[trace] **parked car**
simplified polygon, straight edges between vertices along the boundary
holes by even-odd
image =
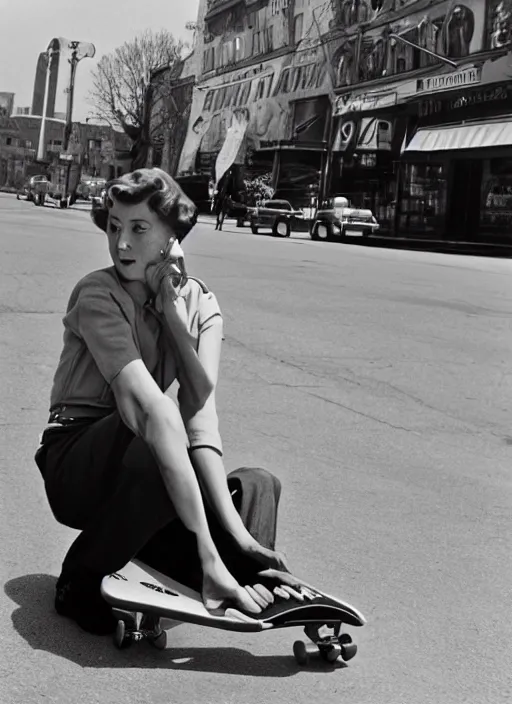
[[[299,219],[303,219],[303,215],[302,211],[294,209],[289,201],[283,200],[268,200],[250,211],[250,226],[253,233],[257,234],[260,229],[271,229],[273,236],[289,237],[294,223]]]
[[[326,200],[316,214],[311,230],[311,239],[316,240],[329,240],[335,238],[343,238],[347,236],[356,236],[367,237],[375,233],[380,227],[371,210],[351,207],[347,198],[342,196],[336,196]]]
[[[31,201],[38,205],[43,205],[49,188],[49,182],[46,176],[41,174],[40,174],[29,177],[17,193],[17,199],[20,200],[23,196],[27,201]]]

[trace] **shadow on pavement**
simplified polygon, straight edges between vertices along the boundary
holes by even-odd
[[[343,663],[328,664],[319,660],[308,667],[299,667],[291,654],[279,655],[256,656],[242,649],[231,647],[208,648],[192,647],[172,647],[172,638],[168,637],[171,644],[164,652],[157,651],[148,643],[135,644],[129,649],[120,651],[115,648],[110,637],[97,637],[82,631],[77,625],[55,613],[53,603],[56,578],[46,574],[30,574],[13,579],[6,583],[4,589],[7,596],[18,605],[11,616],[14,628],[34,650],[41,650],[66,659],[83,667],[110,668],[134,668],[138,667],[205,672],[234,675],[283,678],[292,676],[301,671],[332,672],[344,667]]]

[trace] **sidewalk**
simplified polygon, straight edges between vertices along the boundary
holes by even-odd
[[[373,235],[366,239],[355,238],[348,242],[364,246],[414,250],[477,256],[484,256],[500,258],[512,258],[512,244],[500,244],[424,239],[420,239],[412,237],[397,237],[382,235]],[[215,224],[216,219],[214,215],[203,213],[198,216],[198,222],[206,224]],[[235,228],[241,231],[247,231],[249,227],[237,228],[234,220],[228,218],[224,223],[230,229]],[[308,237],[307,231],[299,231],[303,236]]]

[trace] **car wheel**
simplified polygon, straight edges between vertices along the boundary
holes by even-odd
[[[313,234],[314,234],[314,239],[322,241],[328,241],[332,236],[332,230],[329,224],[322,222],[316,224]]]
[[[291,233],[291,225],[289,219],[277,219],[274,223],[272,230],[272,234],[276,237],[289,237]]]

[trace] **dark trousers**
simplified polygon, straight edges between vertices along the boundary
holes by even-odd
[[[91,423],[75,424],[45,431],[42,447],[36,455],[36,461],[44,479],[49,504],[56,519],[62,524],[81,531],[66,555],[63,565],[63,574],[79,574],[85,572],[104,575],[117,571],[133,558],[138,557],[158,569],[196,588],[201,585],[201,573],[194,534],[188,531],[179,518],[166,489],[156,461],[144,441],[136,437],[123,423],[118,413]],[[262,468],[240,468],[228,475],[228,483],[236,507],[246,527],[256,540],[266,547],[274,549],[276,536],[277,514],[281,488],[279,480]],[[240,554],[233,542],[224,532],[211,511],[207,509],[212,536],[226,565],[235,577],[243,582],[258,569],[257,565]]]

